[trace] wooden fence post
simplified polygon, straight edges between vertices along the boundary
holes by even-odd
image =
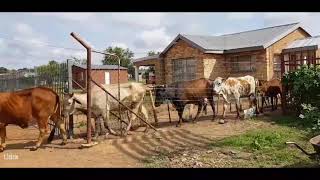
[[[153,91],[149,90],[150,97],[152,105],[153,114],[154,114],[155,125],[158,126],[158,121],[157,114],[155,108],[155,106],[153,98],[152,92]]]

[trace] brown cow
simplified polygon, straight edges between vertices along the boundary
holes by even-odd
[[[155,96],[155,106],[157,107],[162,104],[164,100],[170,100],[178,112],[179,118],[178,122],[177,127],[181,125],[182,121],[185,121],[182,117],[183,111],[186,104],[194,104],[198,105],[198,111],[193,121],[194,122],[198,117],[201,111],[203,106],[206,112],[206,101],[209,101],[213,111],[213,115],[212,120],[214,120],[215,116],[215,111],[213,97],[214,94],[213,91],[212,81],[208,79],[202,78],[201,79],[191,80],[192,81],[176,82],[171,84],[167,86],[156,86]]]
[[[265,102],[265,98],[267,97],[271,98],[271,101],[272,111],[276,109],[277,109],[278,98],[278,94],[282,95],[282,87],[281,80],[279,79],[272,79],[268,81],[264,81],[260,80],[260,82],[259,80],[260,86],[258,89],[262,96],[262,102],[261,111],[263,111],[263,106]],[[274,104],[274,98],[275,100],[275,107]]]
[[[6,127],[8,124],[12,124],[20,126],[22,128],[27,128],[32,121],[36,121],[38,125],[40,131],[38,140],[35,146],[32,147],[31,150],[37,150],[41,145],[47,133],[48,127],[48,120],[50,119],[54,122],[56,127],[59,127],[63,136],[63,140],[62,145],[66,143],[67,138],[65,129],[63,121],[60,116],[60,107],[59,96],[51,89],[43,87],[37,87],[18,91],[6,93],[0,93],[0,133],[1,139],[0,152],[4,151],[5,145],[6,131]],[[52,141],[54,133],[54,129],[50,134],[48,140],[49,144]]]

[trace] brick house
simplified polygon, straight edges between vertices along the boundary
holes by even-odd
[[[91,76],[93,80],[100,84],[114,84],[118,83],[118,66],[116,65],[92,65],[91,67],[92,69]],[[72,78],[83,87],[86,87],[86,65],[73,65],[72,68]],[[120,83],[127,83],[128,81],[128,75],[127,68],[121,67],[120,68]],[[78,89],[80,88],[77,84],[73,82],[73,87],[74,89]]]
[[[139,66],[155,66],[156,84],[163,84],[201,78],[207,78],[214,79],[219,76],[223,77],[251,75],[261,80],[269,80],[275,77],[280,77],[281,73],[280,65],[281,61],[282,50],[286,48],[296,40],[312,37],[309,33],[301,27],[299,23],[288,24],[276,26],[236,33],[218,36],[184,35],[180,34],[158,55],[140,58],[133,61],[137,73]]]

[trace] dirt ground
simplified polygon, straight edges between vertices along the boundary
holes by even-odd
[[[2,153],[0,153],[0,167],[143,167],[142,160],[158,151],[160,148],[171,150],[181,147],[203,146],[215,139],[240,134],[252,129],[265,127],[269,126],[268,123],[264,123],[247,120],[235,121],[235,113],[230,113],[228,109],[227,118],[228,122],[224,124],[219,124],[218,120],[220,116],[218,116],[214,122],[211,122],[212,112],[210,107],[208,107],[208,115],[202,115],[199,119],[197,123],[184,123],[182,127],[175,127],[178,117],[175,111],[171,111],[172,123],[169,123],[168,116],[166,111],[159,113],[159,124],[158,131],[151,130],[146,134],[143,133],[144,127],[142,127],[133,132],[125,138],[120,138],[108,136],[105,140],[100,140],[98,145],[90,148],[80,149],[81,143],[87,142],[83,139],[68,140],[68,144],[64,146],[60,146],[61,139],[54,140],[52,144],[46,144],[37,151],[30,151],[28,148],[33,145],[38,135],[38,130],[32,126],[27,129],[22,129],[16,126],[7,126],[7,149]],[[219,110],[219,114],[223,111]]]

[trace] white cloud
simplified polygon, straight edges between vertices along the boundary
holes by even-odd
[[[0,39],[0,59],[6,60],[6,67],[10,68],[14,68],[31,67],[47,64],[49,60],[55,60],[60,62],[72,57],[81,58],[86,58],[86,51],[77,51],[60,48],[51,47],[47,36],[34,30],[30,25],[23,23],[18,23],[13,26],[13,32],[15,32],[15,35],[12,39],[14,40],[6,39]],[[93,54],[93,63],[99,64],[101,60],[101,56]]]
[[[125,49],[129,47],[124,43],[111,43],[111,46],[114,47],[119,47]]]
[[[166,29],[164,28],[158,28],[160,29],[155,29],[148,31],[149,30],[144,31],[140,34],[139,34],[137,39],[135,42],[135,46],[136,44],[137,48],[142,48],[159,51],[163,50],[170,42],[172,38],[166,33]]]
[[[64,20],[79,21],[85,21],[89,20],[93,18],[95,18],[95,14],[93,13],[60,13],[54,12],[56,13],[33,13],[33,15],[42,16],[51,16],[59,18]]]
[[[152,28],[159,27],[161,24],[162,20],[165,16],[165,14],[163,13],[112,13],[111,16],[112,20],[116,23],[120,23],[126,25],[133,26],[145,29],[146,28]]]
[[[17,23],[15,26],[15,28],[16,32],[24,35],[31,35],[33,32],[32,27],[30,25],[23,23]]]
[[[304,13],[296,12],[294,13],[264,13],[263,16],[265,20],[265,24],[268,26],[278,25],[291,23],[300,22],[303,28],[304,28],[312,35],[316,35],[320,34],[320,24],[316,23],[320,17],[320,13]]]
[[[235,20],[245,20],[252,19],[254,17],[254,13],[228,13],[227,16],[228,19]]]

